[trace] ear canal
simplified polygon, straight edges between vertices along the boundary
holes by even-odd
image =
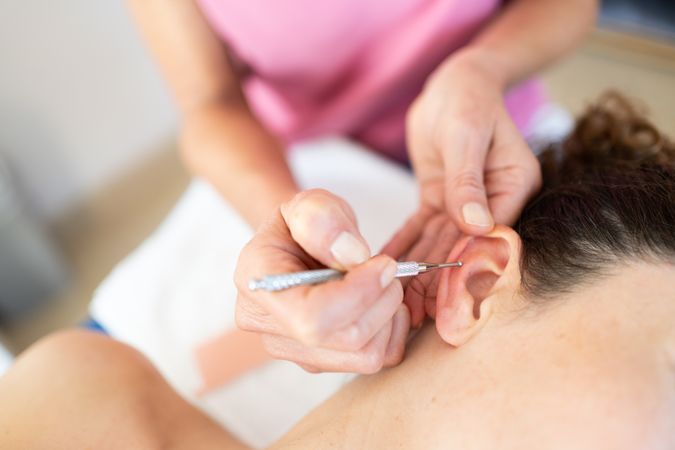
[[[511,246],[507,240],[501,237],[488,235],[480,237],[471,237],[459,245],[463,246],[458,258],[463,264],[461,268],[447,273],[441,278],[436,305],[436,327],[441,337],[450,344],[459,346],[465,343],[480,330],[489,319],[492,311],[496,293],[499,289],[499,281],[508,275],[504,272],[512,256]]]

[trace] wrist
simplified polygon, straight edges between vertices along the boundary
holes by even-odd
[[[249,183],[246,187],[247,195],[243,198],[238,198],[235,207],[253,229],[257,229],[261,224],[267,220],[274,211],[278,210],[281,205],[290,201],[301,191],[293,184],[288,183],[283,180],[272,180],[262,174],[258,173],[248,177]],[[255,202],[250,201],[251,198],[256,198]]]
[[[455,69],[464,70],[479,73],[483,78],[488,79],[496,85],[501,92],[505,91],[512,81],[508,70],[500,62],[500,58],[495,55],[491,50],[483,46],[475,44],[466,46],[454,53],[447,59],[445,64]]]

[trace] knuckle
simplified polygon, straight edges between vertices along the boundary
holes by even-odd
[[[405,342],[404,342],[399,346],[397,346],[392,355],[391,366],[395,366],[399,364],[403,361],[405,354]]]
[[[499,178],[498,179],[499,186],[501,190],[506,190],[512,192],[519,192],[523,186],[527,185],[527,182],[530,178],[526,172],[526,169],[521,168],[505,171],[498,174]]]
[[[387,357],[386,364],[385,362],[385,367],[393,367],[398,365],[402,362],[404,355],[404,350],[403,346],[397,346]]]
[[[528,160],[521,163],[523,164],[509,170],[499,173],[499,189],[505,191],[511,192],[525,198],[530,196],[537,192],[541,187],[542,180],[540,166],[536,160],[533,162]]]
[[[323,232],[334,229],[339,224],[341,219],[346,216],[350,217],[350,209],[344,205],[342,200],[337,200],[325,191],[327,193],[309,195],[303,199],[302,203],[298,203],[287,215],[287,223],[294,237],[300,236],[312,236],[321,235],[316,231]],[[327,198],[328,194],[332,198]]]
[[[468,104],[463,104],[461,108],[456,113],[453,119],[456,123],[455,129],[455,133],[461,132],[467,136],[476,136],[482,134],[481,132],[485,127],[485,114],[481,107],[474,103],[470,103]]]
[[[352,352],[356,352],[363,348],[367,343],[367,336],[366,331],[362,327],[357,324],[349,326],[344,335],[344,338],[342,344],[345,351]]]
[[[336,205],[334,204],[342,205],[344,201],[326,189],[314,188],[299,192],[292,200],[293,210],[315,210],[320,211],[324,210],[326,205]]]
[[[454,178],[453,182],[453,186],[455,189],[479,191],[482,191],[484,186],[482,174],[476,170],[464,170],[457,174]]]
[[[280,208],[281,213],[284,219],[289,225],[298,214],[297,213],[298,209],[304,206],[308,200],[312,198],[315,194],[315,189],[310,189],[308,190],[301,191],[294,195],[294,197],[287,202],[282,204]]]
[[[328,196],[333,196],[330,192],[324,189],[320,188],[310,188],[302,191],[295,195],[291,202],[297,205],[305,202],[314,200],[317,198],[324,198]]]
[[[362,355],[360,367],[360,372],[364,374],[374,374],[380,371],[384,364],[384,352],[380,349],[375,349],[363,353]]]
[[[443,125],[436,127],[435,142],[444,148],[450,149],[457,147],[456,143],[470,143],[480,139],[484,125],[480,119],[471,111],[466,111],[462,113],[445,114],[438,122]]]

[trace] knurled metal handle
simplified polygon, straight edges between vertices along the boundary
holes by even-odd
[[[396,277],[401,277],[412,276],[419,275],[420,267],[418,263],[413,261],[407,262],[397,262],[397,270]]]
[[[309,285],[321,283],[342,278],[344,273],[334,269],[322,269],[299,272],[266,276],[262,278],[251,280],[249,284],[249,290],[256,290],[261,289],[272,292],[283,290],[302,285]]]
[[[288,289],[296,286],[317,284],[339,279],[344,276],[344,272],[333,269],[321,269],[267,276],[259,279],[254,279],[249,282],[249,289],[253,291],[258,290],[264,290],[272,292]],[[420,265],[416,262],[401,262],[397,263],[397,270],[396,277],[414,276],[420,273]]]

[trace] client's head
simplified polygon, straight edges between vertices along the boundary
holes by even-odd
[[[566,142],[545,151],[540,157],[544,188],[528,203],[514,229],[499,227],[485,237],[460,239],[448,259],[463,261],[463,268],[442,274],[436,306],[436,326],[443,340],[460,348],[499,334],[501,341],[491,343],[505,349],[513,342],[540,350],[526,355],[536,355],[537,361],[527,359],[525,379],[532,379],[532,393],[539,390],[538,384],[552,383],[547,390],[542,387],[540,394],[552,401],[548,413],[572,401],[582,415],[634,424],[645,432],[651,425],[662,430],[675,416],[675,147],[618,94],[608,93],[587,110]]]

